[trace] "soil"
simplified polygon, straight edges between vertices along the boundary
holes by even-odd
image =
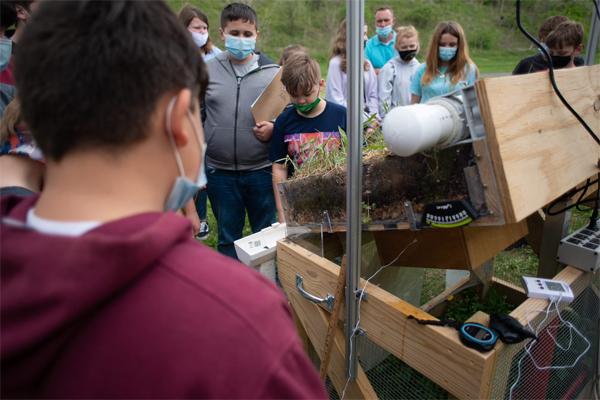
[[[470,145],[464,145],[405,158],[389,154],[370,155],[363,160],[363,222],[371,224],[392,224],[406,222],[404,202],[410,201],[416,213],[421,212],[426,204],[438,201],[468,199],[468,191],[463,169],[472,164],[472,150]],[[288,225],[319,225],[329,218],[332,225],[345,224],[346,206],[346,170],[326,172],[322,175],[288,180],[280,185]]]

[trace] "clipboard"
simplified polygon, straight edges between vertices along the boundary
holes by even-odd
[[[282,68],[281,67],[273,78],[271,82],[251,105],[251,111],[254,117],[255,122],[266,121],[272,121],[276,119],[290,102],[291,101],[290,97],[281,81]]]

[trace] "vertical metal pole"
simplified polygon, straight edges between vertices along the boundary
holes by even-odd
[[[347,0],[347,36],[346,40],[347,58],[347,133],[349,148],[347,158],[347,194],[346,201],[348,226],[346,238],[347,264],[346,287],[346,342],[347,370],[348,378],[355,379],[357,366],[357,341],[354,332],[357,319],[358,301],[356,294],[360,280],[361,242],[362,167],[362,136],[363,90],[364,83],[363,74],[363,42],[364,0]]]
[[[600,33],[600,22],[595,9],[592,5],[592,20],[590,26],[589,36],[587,46],[586,48],[585,65],[593,65],[595,61],[596,51],[599,43]],[[593,0],[599,2],[600,0]]]

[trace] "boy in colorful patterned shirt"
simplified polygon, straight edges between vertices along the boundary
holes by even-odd
[[[340,142],[340,129],[346,131],[346,108],[340,105],[326,101],[319,96],[324,83],[321,77],[319,64],[307,54],[298,53],[289,58],[283,68],[281,80],[291,98],[292,105],[282,112],[275,122],[270,151],[270,159],[272,163],[273,186],[279,222],[284,222],[284,216],[281,201],[277,188],[277,184],[286,180],[293,170],[288,171],[287,158],[293,160],[295,165],[300,165],[309,158],[313,156],[319,147],[321,151],[329,151],[339,146]]]

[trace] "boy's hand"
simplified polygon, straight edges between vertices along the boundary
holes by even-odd
[[[195,235],[199,232],[200,228],[201,221],[196,213],[192,213],[194,214],[189,214],[185,216],[190,220],[190,221],[192,225],[192,234]]]
[[[269,141],[271,139],[273,132],[273,123],[268,121],[261,121],[257,123],[253,129],[254,134],[260,141],[265,142]]]

